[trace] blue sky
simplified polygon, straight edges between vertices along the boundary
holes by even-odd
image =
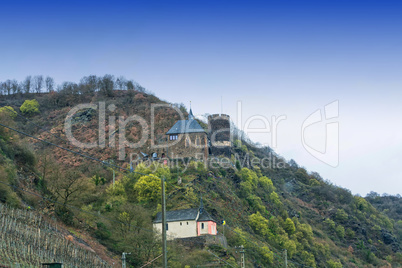
[[[174,102],[192,103],[194,112],[199,114],[219,112],[221,95],[223,99],[223,111],[236,120],[238,100],[242,102],[243,118],[261,115],[271,120],[272,116],[286,115],[287,119],[279,124],[276,151],[288,159],[292,158],[311,171],[318,171],[324,178],[362,195],[372,190],[392,194],[402,193],[402,172],[398,165],[402,160],[402,129],[400,125],[402,92],[402,3],[398,1],[85,1],[1,1],[0,32],[0,80],[15,79],[21,80],[27,75],[45,74],[54,77],[56,82],[77,81],[83,76],[91,74],[102,75],[108,73],[132,78],[163,99]],[[301,141],[301,126],[308,115],[334,101],[339,102],[339,150],[339,165],[334,168],[323,163],[307,152]],[[306,134],[311,144],[318,147],[324,144],[325,123],[310,129]],[[255,141],[270,144],[271,134],[251,135]],[[254,127],[262,123],[256,121]]]

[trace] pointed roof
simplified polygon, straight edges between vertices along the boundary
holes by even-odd
[[[216,222],[209,213],[204,210],[203,211],[202,213],[201,211],[199,217],[197,221],[212,221]]]
[[[195,119],[191,108],[190,109],[188,117],[188,120],[180,120],[176,122],[170,130],[165,133],[168,135],[180,134],[189,133],[206,133],[205,131]]]
[[[194,116],[191,107],[190,110],[188,118],[189,120],[193,120],[194,118]]]

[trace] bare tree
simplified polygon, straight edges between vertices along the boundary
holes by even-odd
[[[12,84],[11,79],[10,81],[9,79],[5,81],[4,84],[5,89],[7,93],[7,95],[10,95],[12,87]]]
[[[45,81],[47,92],[51,92],[54,91],[54,79],[51,77],[47,76]]]
[[[19,89],[19,85],[17,79],[16,81],[15,79],[11,81],[11,85],[12,93],[14,94],[18,93]]]
[[[119,90],[124,90],[126,89],[127,79],[126,81],[125,77],[121,76],[117,78],[116,81],[116,85]]]
[[[33,83],[36,93],[40,93],[43,86],[44,79],[42,75],[39,75],[35,76],[33,80],[34,80],[34,85]]]
[[[32,76],[31,78],[31,76],[27,76],[24,81],[23,84],[23,88],[25,92],[26,93],[30,93],[31,89]]]
[[[88,93],[92,93],[98,90],[98,78],[94,75],[89,75],[91,76],[86,76],[81,79],[80,84],[80,85],[83,89],[81,90],[83,94]]]
[[[47,170],[47,182],[48,188],[56,198],[58,202],[62,202],[63,206],[67,206],[73,200],[78,197],[80,192],[84,189],[82,189],[83,182],[83,178],[81,174],[75,171],[70,170],[66,171],[62,170],[58,167],[54,167],[53,170]]]
[[[126,82],[126,86],[128,90],[134,90],[134,82],[131,80],[130,80]]]
[[[114,77],[113,75],[105,74],[99,81],[99,87],[101,92],[106,96],[111,97],[113,96],[114,82]]]
[[[5,95],[4,87],[4,83],[2,82],[0,82],[0,95]]]

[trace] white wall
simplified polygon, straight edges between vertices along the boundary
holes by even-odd
[[[184,221],[168,222],[167,238],[168,240],[172,240],[174,238],[178,238],[193,237],[197,236],[197,230],[196,221],[192,220],[187,220],[189,221]],[[162,223],[153,223],[154,227],[158,232],[162,233]]]

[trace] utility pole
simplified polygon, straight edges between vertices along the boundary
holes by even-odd
[[[113,168],[113,190],[115,186],[115,171]]]
[[[284,258],[285,268],[289,267],[287,265],[287,249],[284,249]]]
[[[122,255],[122,268],[126,268],[126,255],[129,254],[128,255],[132,253],[129,253],[123,252]]]
[[[166,231],[166,208],[165,189],[165,178],[164,176],[161,180],[162,186],[162,240],[163,260],[163,268],[167,268],[167,250]]]
[[[242,245],[238,247],[237,246],[234,248],[238,248],[240,249],[239,253],[241,253],[241,257],[240,266],[241,268],[245,268],[245,255],[244,246]]]
[[[243,245],[240,246],[241,252],[240,250],[241,256],[241,268],[245,268],[245,253]]]

